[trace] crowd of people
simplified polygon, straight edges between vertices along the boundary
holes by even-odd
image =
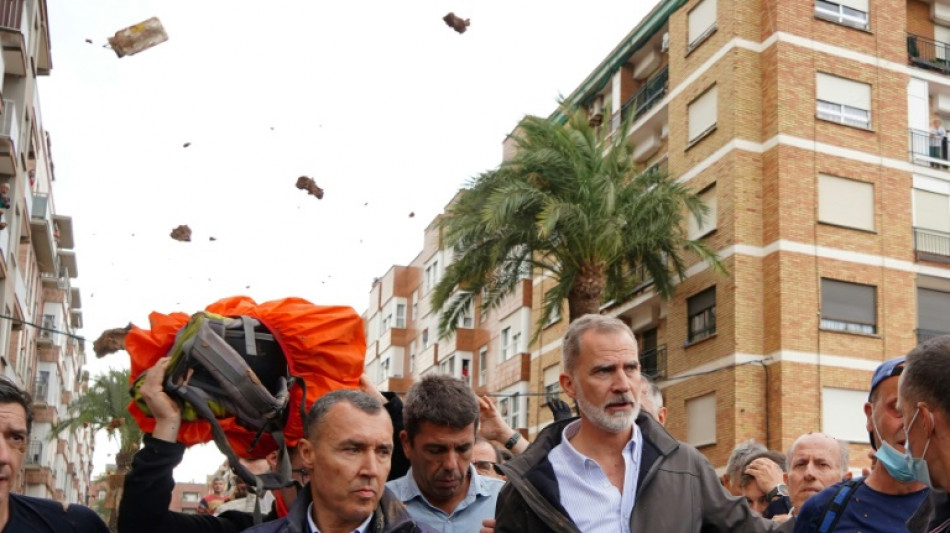
[[[636,341],[630,329],[618,319],[589,314],[572,323],[563,339],[561,389],[577,405],[577,417],[551,403],[557,418],[530,442],[506,423],[489,398],[476,396],[466,382],[449,376],[429,375],[414,383],[403,400],[391,393],[379,393],[365,377],[359,390],[336,390],[315,401],[304,422],[305,437],[289,451],[294,483],[254,501],[260,518],[246,504],[227,507],[224,479],[216,479],[199,515],[169,511],[174,481],[172,473],[186,449],[176,439],[182,421],[178,405],[162,390],[167,358],[148,370],[141,393],[157,423],[132,461],[119,510],[118,528],[121,533],[238,533],[537,532],[634,532],[781,531],[950,532],[950,508],[945,491],[950,485],[950,375],[950,335],[926,341],[906,355],[881,363],[872,376],[863,413],[873,451],[872,466],[860,477],[851,476],[848,444],[822,433],[804,433],[783,453],[750,440],[736,446],[721,477],[698,450],[673,438],[664,427],[666,416],[661,390],[640,374]],[[15,494],[10,491],[23,460],[32,417],[28,395],[6,379],[0,384],[0,531],[107,531],[100,518],[88,509]],[[255,468],[277,471],[276,453],[261,459]]]

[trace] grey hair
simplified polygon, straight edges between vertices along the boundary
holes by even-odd
[[[460,379],[445,375],[427,375],[411,386],[404,402],[404,426],[411,444],[422,423],[427,422],[440,426],[447,426],[455,430],[460,430],[472,424],[477,434],[479,418],[479,408],[478,399],[467,383]]]
[[[562,348],[562,367],[565,373],[573,375],[581,349],[581,341],[584,333],[592,329],[598,332],[623,332],[629,335],[636,347],[636,340],[632,331],[627,324],[616,318],[595,314],[586,314],[571,323],[563,339]]]
[[[908,353],[900,384],[900,395],[908,401],[915,403],[922,401],[942,410],[944,414],[950,415],[950,394],[947,394],[947,384],[950,380],[950,335],[942,335],[926,340]]]
[[[848,471],[850,460],[850,447],[848,443],[844,441],[823,433],[806,433],[795,440],[789,448],[786,456],[789,462],[793,462],[795,449],[800,440],[807,435],[823,435],[837,443],[839,452],[839,467],[842,475],[846,474]]]
[[[728,460],[725,473],[729,478],[729,482],[735,485],[739,483],[741,474],[748,462],[748,458],[752,455],[768,451],[764,445],[758,443],[753,439],[737,444],[733,450]]]
[[[654,380],[644,374],[641,374],[641,379],[647,386],[644,391],[649,397],[655,408],[658,410],[664,406],[663,396],[660,388]]]
[[[307,415],[304,426],[306,435],[312,440],[316,440],[319,426],[330,410],[334,405],[345,402],[350,404],[366,414],[375,415],[382,411],[382,406],[378,399],[361,391],[345,389],[332,391],[319,398],[313,405]]]
[[[747,456],[741,468],[742,473],[739,478],[738,485],[740,488],[744,488],[751,482],[755,481],[754,477],[745,473],[746,468],[756,459],[763,458],[770,460],[779,466],[783,472],[787,472],[786,458],[785,455],[778,451],[766,450],[767,451],[753,453]]]

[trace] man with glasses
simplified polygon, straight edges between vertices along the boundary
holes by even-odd
[[[479,475],[490,477],[505,481],[507,479],[495,469],[495,465],[503,463],[501,451],[484,438],[479,435],[476,439],[472,457],[472,463]]]

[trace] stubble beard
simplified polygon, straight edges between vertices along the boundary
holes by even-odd
[[[608,399],[607,403],[612,403],[616,401],[626,401],[633,404],[633,410],[628,413],[622,412],[611,414],[606,411],[604,407],[597,406],[587,401],[580,388],[577,388],[576,398],[580,412],[596,426],[606,431],[613,433],[619,433],[629,429],[634,423],[641,410],[641,404],[631,394],[618,396]]]

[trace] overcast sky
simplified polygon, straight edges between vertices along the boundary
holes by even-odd
[[[502,141],[524,114],[547,115],[555,109],[558,94],[568,95],[657,2],[653,0],[528,0],[384,1],[108,0],[48,0],[53,73],[39,82],[43,121],[52,138],[57,213],[73,217],[80,289],[90,372],[129,365],[124,351],[96,361],[90,343],[105,329],[132,323],[146,328],[150,311],[192,313],[223,297],[241,294],[263,301],[294,295],[322,305],[348,305],[363,313],[373,280],[395,264],[408,264],[421,249],[424,230],[467,179],[500,163]],[[160,17],[170,40],[142,53],[120,59],[102,46],[115,31],[154,16]],[[209,447],[188,453],[175,475],[178,480],[202,479],[221,461]],[[321,201],[294,187],[300,175],[311,176],[326,192]],[[469,30],[460,36],[440,20],[449,10],[472,21]],[[97,440],[95,473],[113,460],[114,446]],[[168,233],[181,223],[193,230],[192,243],[174,242]]]

